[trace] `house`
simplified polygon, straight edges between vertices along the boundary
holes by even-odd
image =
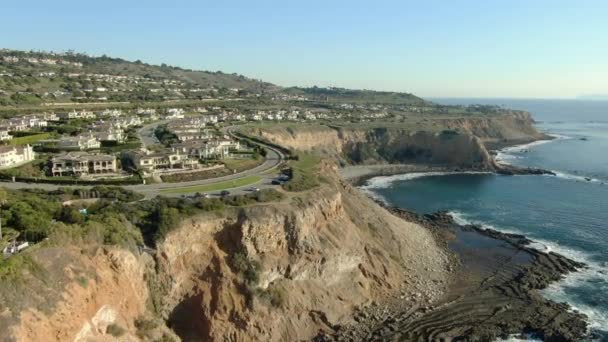
[[[203,159],[222,159],[230,156],[231,152],[236,151],[240,149],[240,142],[224,137],[222,138],[212,138],[201,140],[193,140],[172,145],[173,149],[194,158]]]
[[[35,153],[30,145],[23,146],[0,146],[0,169],[4,169],[18,166],[24,163],[30,162],[35,159]]]
[[[96,113],[97,117],[119,117],[123,114],[121,110],[115,109],[107,109]]]
[[[52,176],[80,176],[94,174],[113,174],[117,172],[117,162],[115,156],[102,154],[92,154],[85,152],[70,152],[52,158],[51,163]]]
[[[9,130],[5,128],[0,128],[0,141],[7,141],[12,139],[13,137],[9,134]]]
[[[184,114],[185,113],[184,109],[180,108],[171,108],[167,109],[165,118],[168,119],[180,119],[185,117]]]
[[[111,125],[104,125],[99,127],[98,126],[98,130],[90,133],[98,142],[105,141],[120,143],[124,142],[125,138],[124,130],[115,127]]]
[[[178,131],[180,132],[175,132],[176,137],[177,136],[178,140],[182,142],[194,140],[201,140],[210,138],[210,134],[205,131],[188,132],[182,131]]]
[[[101,143],[94,135],[90,134],[87,134],[74,137],[64,137],[60,138],[57,145],[60,149],[69,150],[81,150],[96,149],[101,147]]]
[[[60,113],[58,114],[59,118],[64,120],[71,119],[86,119],[95,118],[96,116],[94,112],[84,110],[80,111],[72,110],[74,111]]]
[[[151,172],[161,169],[197,169],[200,165],[199,161],[177,151],[171,151],[151,153],[142,151],[131,151],[126,154],[127,159],[129,160],[135,169]]]

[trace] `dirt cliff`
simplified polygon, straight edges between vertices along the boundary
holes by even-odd
[[[447,283],[448,257],[425,228],[397,218],[378,206],[347,184],[335,179],[317,189],[278,204],[254,206],[219,215],[210,215],[188,219],[158,247],[160,282],[166,284],[161,301],[161,314],[184,341],[193,341],[202,338],[239,341],[279,341],[309,339],[321,331],[332,331],[336,326],[351,322],[351,315],[355,308],[386,300],[401,293],[416,294],[419,302],[433,301]],[[245,255],[248,261],[259,265],[256,277],[240,273],[235,261],[236,255]],[[248,282],[245,278],[257,278]]]
[[[186,218],[165,237],[151,254],[107,246],[71,244],[64,246],[43,246],[27,253],[34,267],[13,282],[2,279],[0,326],[4,339],[10,341],[54,341],[167,340],[276,341],[310,339],[321,331],[332,332],[339,326],[352,322],[352,313],[358,308],[406,296],[422,307],[434,301],[442,294],[450,276],[450,256],[440,247],[427,229],[399,218],[378,206],[349,184],[339,179],[333,166],[324,163],[321,170],[324,175],[320,187],[304,192],[287,194],[282,201],[227,209]]]
[[[454,167],[480,169],[493,169],[495,165],[488,151],[489,148],[497,148],[505,145],[521,143],[537,140],[547,137],[534,128],[530,113],[515,111],[506,114],[476,117],[445,118],[440,116],[404,124],[400,123],[370,123],[365,125],[333,126],[317,124],[309,125],[276,126],[250,129],[248,134],[255,135],[271,142],[291,149],[322,154],[350,164],[416,163]]]
[[[74,246],[44,247],[29,254],[30,263],[37,267],[29,267],[30,271],[15,279],[3,279],[2,297],[0,324],[3,340],[10,341],[112,341],[118,336],[124,341],[138,341],[135,325],[137,319],[146,313],[146,302],[149,296],[144,275],[150,259],[119,248],[94,246],[78,247]]]

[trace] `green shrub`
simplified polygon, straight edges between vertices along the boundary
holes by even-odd
[[[125,329],[118,325],[114,323],[111,324],[106,327],[106,333],[111,335],[115,337],[120,337],[126,333]]]
[[[231,259],[231,263],[233,268],[236,272],[244,277],[246,284],[250,285],[254,285],[258,283],[259,279],[259,273],[261,269],[261,265],[256,261],[248,257],[244,251],[241,251],[234,253]]]
[[[281,287],[276,286],[272,286],[260,292],[260,297],[269,301],[272,306],[278,308],[282,307],[285,303],[286,299],[286,294],[285,290]]]

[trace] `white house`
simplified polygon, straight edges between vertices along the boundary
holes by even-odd
[[[0,146],[0,169],[4,169],[14,167],[27,162],[31,161],[35,159],[35,153],[30,145],[23,146]]]
[[[100,148],[101,144],[99,140],[95,136],[91,134],[85,134],[87,135],[82,135],[74,137],[63,137],[59,139],[58,146],[59,148],[67,150],[80,150],[95,149]]]
[[[7,141],[12,139],[13,137],[10,135],[8,130],[6,129],[0,129],[0,141]]]
[[[199,168],[200,164],[198,160],[191,158],[186,154],[183,154],[178,151],[172,151],[153,153],[148,153],[141,151],[134,151],[126,153],[126,156],[131,162],[136,169],[151,172],[160,169],[195,169]]]

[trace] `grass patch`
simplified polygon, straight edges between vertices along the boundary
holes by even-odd
[[[30,271],[39,269],[41,267],[27,254],[18,254],[8,258],[0,262],[0,280],[13,280],[20,279],[24,271]]]
[[[320,157],[316,155],[310,154],[300,154],[297,156],[297,160],[290,162],[290,166],[294,168],[294,169],[298,169],[306,171],[309,171],[316,167],[320,161]]]
[[[41,134],[27,135],[29,136],[16,137],[10,140],[10,144],[13,145],[24,145],[29,144],[31,145],[41,140],[47,139],[50,138],[51,134],[49,133],[39,133]]]
[[[319,184],[319,179],[315,169],[320,161],[320,156],[308,154],[297,155],[297,159],[289,162],[291,169],[291,179],[282,186],[286,191],[296,192],[308,190],[318,186]]]
[[[87,278],[83,276],[79,276],[76,280],[81,287],[86,288],[88,287],[88,280]]]
[[[240,187],[257,183],[263,179],[259,176],[248,176],[232,180],[215,183],[204,185],[169,189],[161,190],[162,193],[176,193],[181,194],[197,192],[210,192],[234,188]]]
[[[0,174],[4,174],[8,177],[19,177],[38,178],[42,178],[46,177],[44,172],[44,168],[47,163],[47,159],[36,159],[32,161],[14,168],[6,169],[0,171]]]
[[[226,159],[222,160],[226,168],[232,170],[236,170],[236,172],[241,172],[245,170],[251,169],[260,165],[264,162],[263,158],[258,159]]]

